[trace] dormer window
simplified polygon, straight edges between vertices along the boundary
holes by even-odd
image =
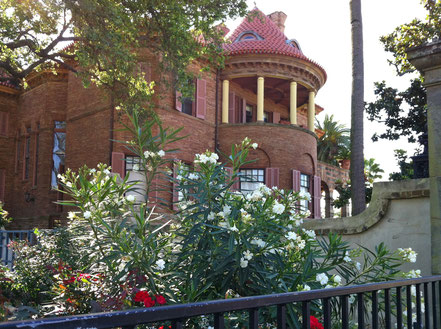
[[[243,35],[241,39],[240,40],[240,41],[251,40],[255,40],[257,39],[255,35],[253,34],[249,34],[251,33]]]
[[[263,38],[255,32],[253,31],[247,31],[243,32],[238,36],[234,42],[248,41],[259,40],[263,40]]]
[[[291,40],[286,40],[286,43],[292,47],[297,49],[301,51],[300,45],[299,45],[298,41],[294,39],[289,39]]]

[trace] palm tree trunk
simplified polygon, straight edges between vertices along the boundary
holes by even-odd
[[[365,194],[363,140],[364,92],[364,71],[363,48],[362,18],[361,11],[361,0],[350,0],[351,20],[352,44],[352,74],[351,119],[351,172],[350,170],[351,184],[352,214],[356,215],[364,211],[366,207]]]

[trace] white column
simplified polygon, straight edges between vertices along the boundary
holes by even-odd
[[[222,93],[222,123],[228,123],[229,121],[229,80],[223,80],[223,85],[222,83],[223,88]]]
[[[259,122],[263,122],[264,120],[264,78],[262,77],[258,77],[257,82],[257,121]]]
[[[309,93],[308,112],[308,129],[313,132],[315,131],[314,127],[315,115],[315,95],[314,91],[310,91]]]
[[[293,124],[297,124],[297,83],[293,81],[290,84],[290,123]]]

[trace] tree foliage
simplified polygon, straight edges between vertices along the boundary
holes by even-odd
[[[393,32],[380,38],[380,41],[384,44],[385,50],[393,54],[393,59],[388,62],[395,67],[398,75],[401,75],[416,69],[408,62],[406,50],[423,44],[429,42],[439,39],[441,36],[441,1],[437,0],[421,0],[421,2],[428,13],[425,20],[415,19],[409,23],[398,26]]]
[[[420,79],[413,79],[411,83],[410,87],[401,92],[394,88],[387,86],[385,81],[375,83],[375,89],[376,101],[366,104],[366,112],[370,121],[375,121],[386,125],[386,132],[380,134],[376,133],[372,136],[372,141],[378,141],[379,139],[396,140],[402,137],[407,137],[409,144],[418,141],[418,137],[427,131],[426,125],[427,117],[426,92]]]
[[[148,0],[127,1],[121,0],[28,0],[24,1],[6,0],[0,3],[0,68],[4,73],[0,80],[7,80],[19,85],[31,71],[41,69],[50,64],[55,64],[76,72],[82,76],[85,82],[94,82],[121,92],[119,96],[130,94],[131,98],[138,94],[142,99],[142,90],[149,90],[133,73],[141,49],[148,48],[158,57],[162,68],[175,74],[179,81],[186,81],[186,69],[189,63],[196,58],[204,57],[208,63],[222,62],[221,46],[222,33],[212,25],[220,23],[229,18],[245,14],[246,4],[244,0],[216,0],[212,1],[200,0],[193,1],[169,0],[158,1]],[[74,40],[74,45],[67,46]]]
[[[318,122],[317,124],[317,128],[324,131],[324,135],[319,138],[317,148],[317,156],[318,160],[339,166],[338,165],[339,156],[342,152],[342,150],[347,151],[350,149],[350,129],[343,124],[339,123],[338,121],[334,121],[333,115],[330,116],[326,115],[322,123]]]

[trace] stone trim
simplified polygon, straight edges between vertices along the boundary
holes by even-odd
[[[372,227],[383,219],[388,210],[390,201],[400,199],[425,198],[429,198],[430,194],[429,187],[429,179],[419,179],[403,181],[374,183],[372,199],[367,209],[357,216],[341,218],[316,219],[306,220],[302,226],[303,228],[313,230],[320,234],[336,233],[344,235],[358,234],[366,231]]]
[[[318,139],[317,135],[313,132],[309,130],[296,125],[291,125],[279,124],[264,122],[252,122],[250,123],[244,123],[224,124],[224,123],[219,125],[220,128],[227,128],[231,127],[232,128],[242,126],[248,127],[251,126],[258,126],[263,127],[261,126],[272,127],[276,127],[281,128],[298,130],[309,134],[318,140]]]

